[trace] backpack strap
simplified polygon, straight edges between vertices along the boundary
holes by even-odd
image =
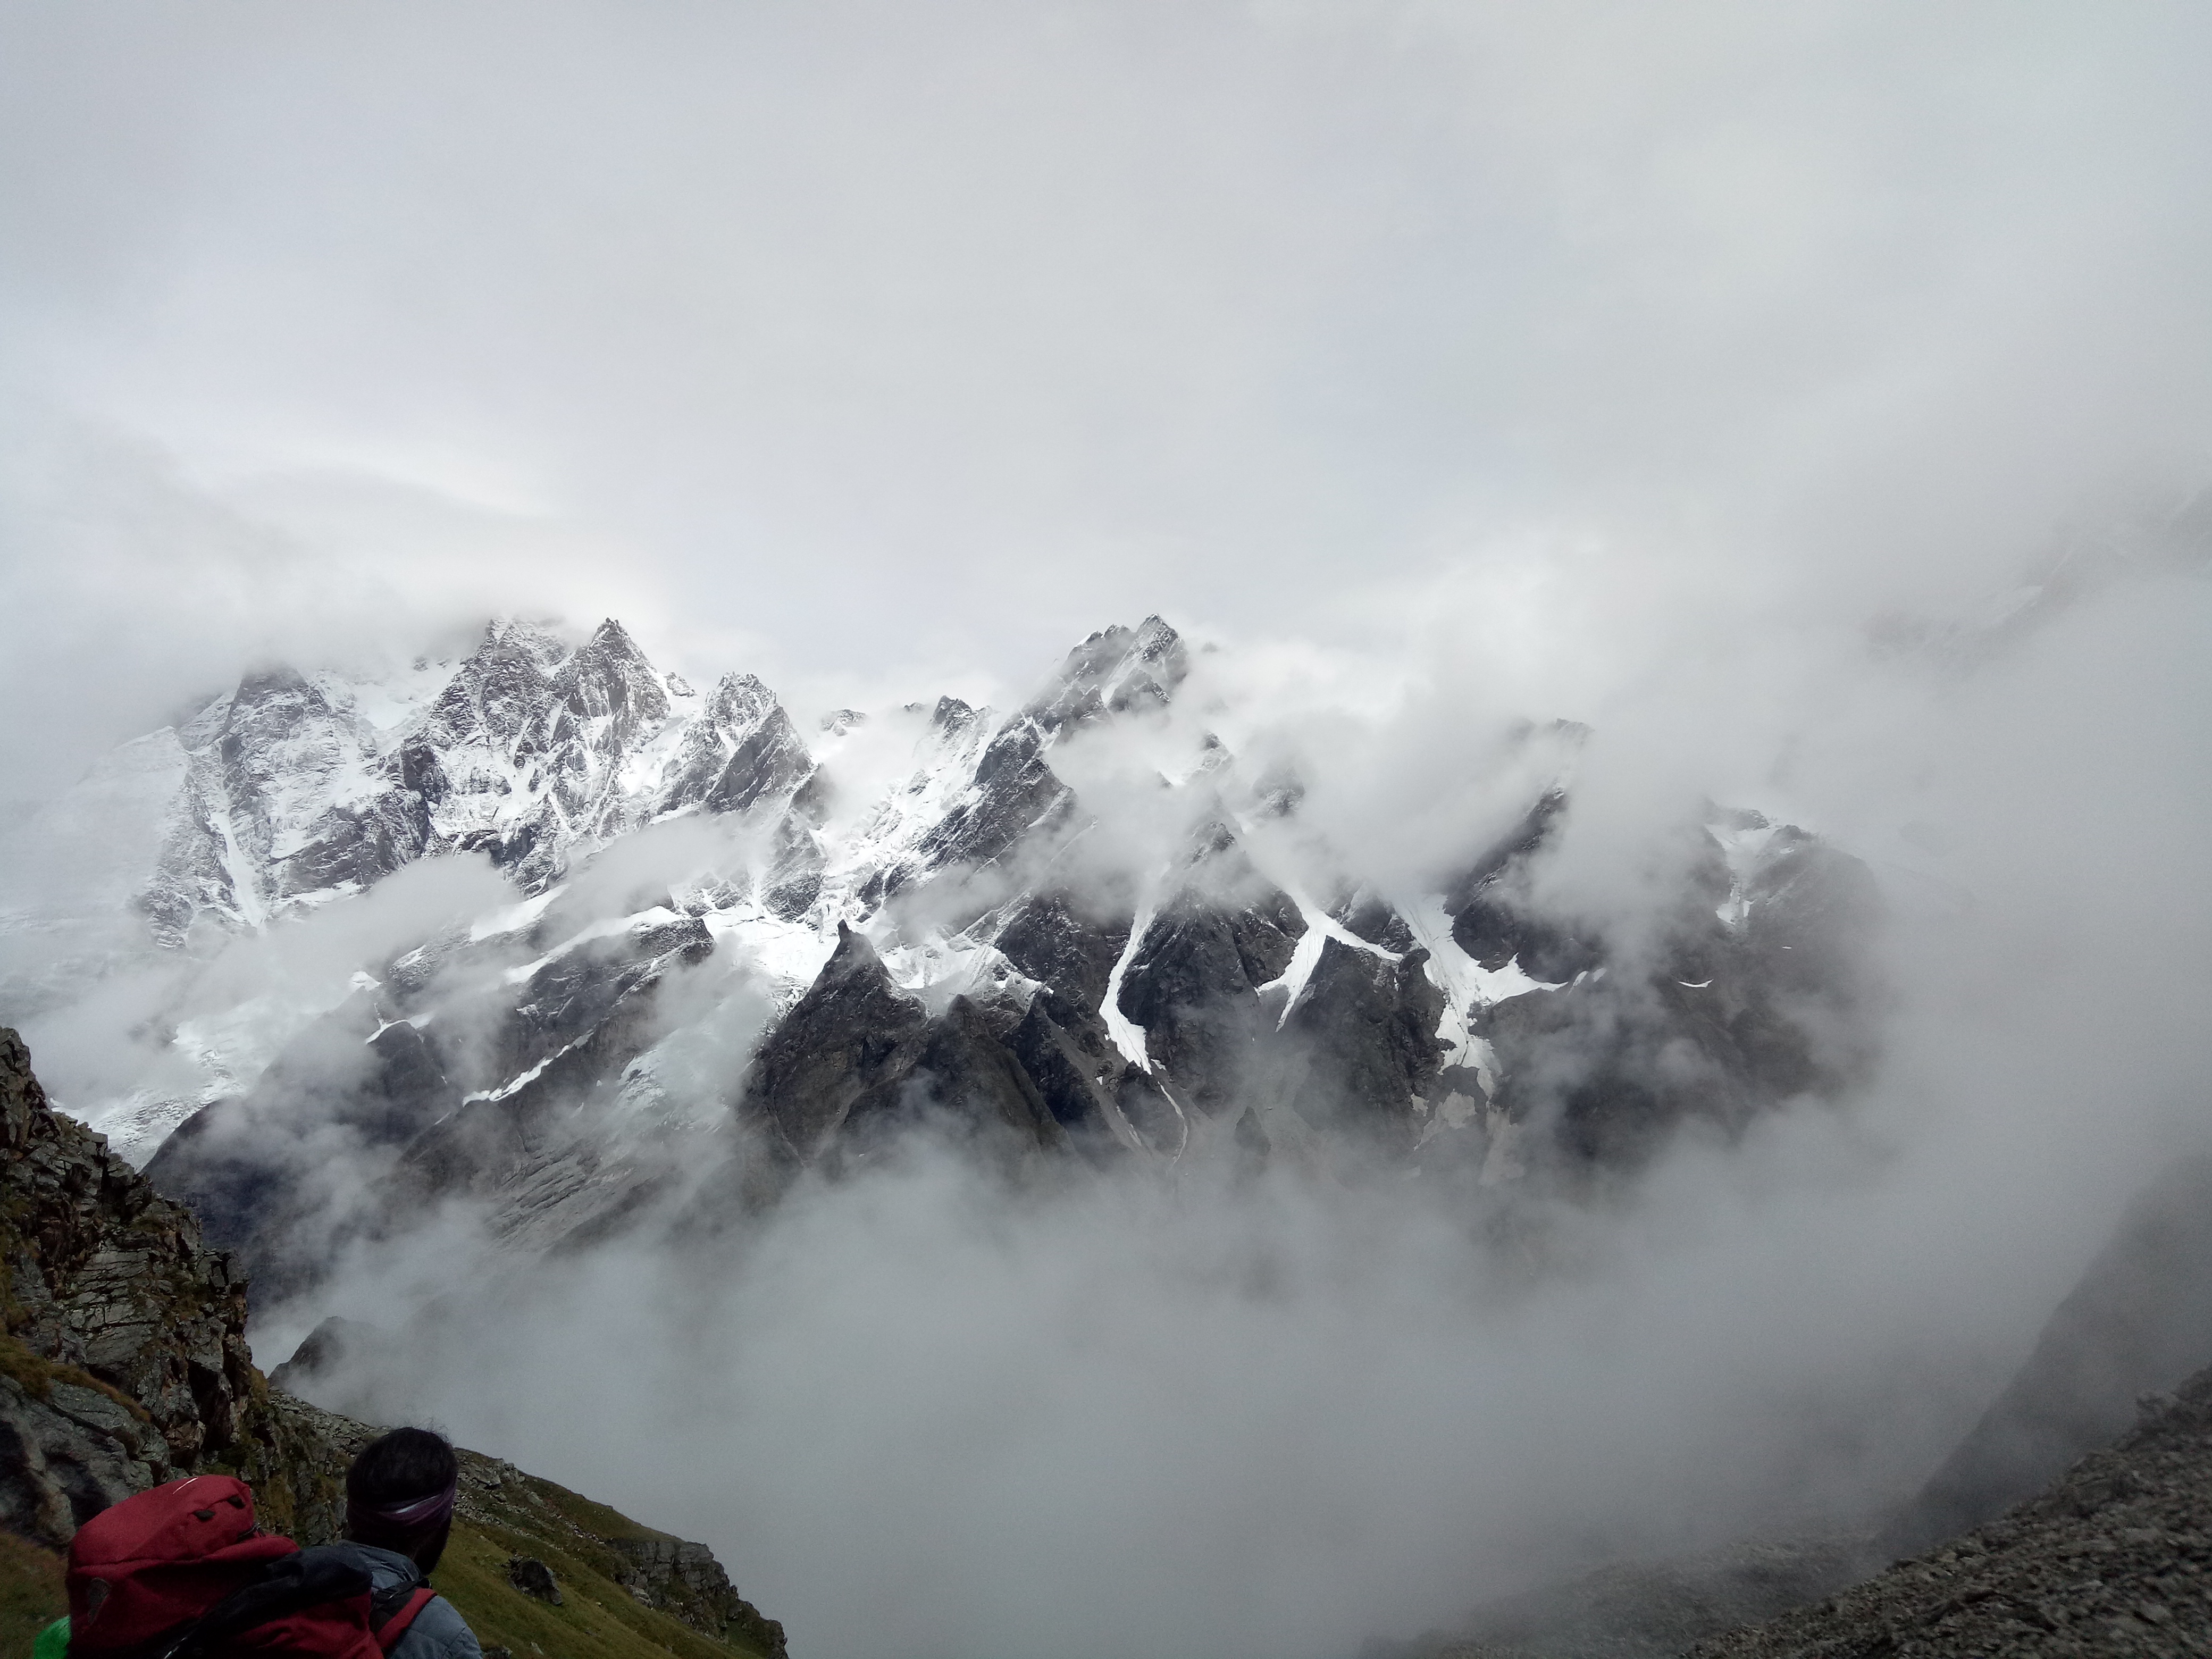
[[[199,1619],[137,1652],[163,1659],[198,1659],[198,1656],[222,1652],[232,1638],[251,1628],[325,1602],[369,1592],[369,1575],[361,1568],[344,1562],[310,1557],[302,1552],[269,1563],[252,1580]]]
[[[438,1593],[427,1584],[411,1589],[398,1610],[376,1626],[374,1634],[379,1648],[387,1656],[404,1635],[418,1614]]]

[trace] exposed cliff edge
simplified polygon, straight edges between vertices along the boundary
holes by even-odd
[[[224,1252],[206,1249],[192,1212],[161,1196],[96,1134],[50,1109],[18,1034],[0,1027],[0,1527],[9,1536],[0,1567],[12,1641],[18,1626],[61,1611],[51,1556],[85,1519],[126,1495],[183,1474],[222,1469],[251,1482],[264,1525],[310,1544],[337,1535],[346,1463],[377,1428],[321,1410],[269,1385],[246,1344],[246,1285]],[[678,1653],[696,1659],[742,1653],[784,1659],[783,1631],[739,1595],[708,1547],[658,1532],[506,1462],[465,1450],[455,1530],[436,1580],[489,1647],[574,1656]],[[507,1571],[517,1557],[542,1562],[567,1589],[558,1605],[524,1594]]]

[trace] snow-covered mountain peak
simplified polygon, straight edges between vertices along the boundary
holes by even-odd
[[[1151,616],[1135,630],[1117,625],[1093,634],[1069,653],[1055,679],[1022,712],[1048,735],[1085,725],[1105,716],[1139,709],[1165,708],[1188,672],[1188,653],[1176,630],[1158,616]]]
[[[561,665],[552,678],[552,690],[573,715],[582,720],[606,722],[601,735],[611,748],[623,751],[657,732],[671,714],[671,702],[659,675],[619,623],[611,618],[602,623],[587,642]]]
[[[424,1168],[475,1170],[485,1148],[536,1146],[555,1106],[586,1160],[606,1150],[581,1102],[630,1100],[631,1067],[665,1092],[689,1068],[749,1089],[744,1121],[804,1127],[789,1145],[809,1158],[842,1133],[836,1054],[864,1055],[866,1113],[968,1091],[1037,1143],[1177,1159],[1232,1131],[1243,1145],[1299,1146],[1347,1115],[1409,1155],[1446,1127],[1497,1140],[1506,1113],[1554,1109],[1543,1082],[1558,1031],[1607,1032],[1604,1077],[1642,1078],[1644,1049],[1688,1040],[1728,1103],[1812,1086],[1820,1065],[1761,988],[1840,957],[1813,947],[1856,899],[1816,842],[1719,845],[1663,951],[1662,986],[1576,917],[1546,912],[1528,873],[1557,830],[1577,728],[1530,726],[1498,747],[1497,787],[1536,804],[1443,891],[1407,891],[1300,822],[1302,784],[1279,757],[1257,773],[1174,704],[1188,672],[1185,642],[1159,618],[1094,633],[1010,716],[946,696],[866,720],[849,709],[804,738],[770,686],[733,671],[699,694],[660,671],[614,619],[574,644],[534,623],[495,621],[463,657],[374,680],[259,669],[177,730],[117,757],[81,807],[117,803],[167,823],[140,904],[160,944],[210,956],[297,911],[343,904],[415,860],[475,853],[496,868],[438,876],[470,908],[349,969],[365,977],[177,1017],[155,1082],[85,1106],[144,1155],[184,1115],[216,1097],[258,1089],[256,1113],[290,1111],[272,1057],[347,998],[368,999],[378,1089],[421,1093],[406,1112],[349,1104],[420,1137]],[[756,1072],[723,1035],[724,1018],[769,1022]],[[1701,1081],[1662,1103],[1667,1115],[1702,1110]],[[114,837],[118,856],[143,859],[144,836]],[[1592,1109],[1610,1124],[1624,1107],[1609,1092]]]

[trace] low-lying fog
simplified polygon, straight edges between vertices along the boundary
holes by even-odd
[[[1914,1486],[1992,1395],[2148,1171],[2204,1127],[2208,761],[2200,649],[2212,643],[2212,591],[2160,567],[2051,612],[1974,669],[1922,657],[1870,669],[1800,733],[1790,787],[1870,857],[1889,902],[1887,1060],[1863,1098],[1774,1117],[1733,1146],[1689,1139],[1640,1182],[1585,1203],[1514,1191],[1446,1195],[1395,1176],[1231,1178],[1203,1168],[1015,1194],[929,1146],[838,1186],[802,1186],[755,1235],[713,1245],[632,1243],[562,1262],[520,1264],[482,1249],[461,1212],[258,1326],[267,1363],[331,1311],[398,1334],[323,1397],[387,1417],[412,1413],[714,1547],[806,1655],[1348,1655],[1364,1638],[1443,1623],[1482,1595],[1609,1557],[1860,1521]],[[1600,847],[1644,771],[1638,756],[1597,737],[1577,774],[1595,802],[1575,820]]]
[[[1400,1180],[1139,1176],[1012,1196],[926,1150],[836,1188],[802,1188],[747,1237],[518,1263],[483,1249],[464,1213],[257,1321],[264,1364],[330,1313],[397,1333],[340,1395],[409,1413],[713,1547],[805,1659],[1330,1659],[1596,1558],[1856,1517],[1911,1489],[1988,1401],[2145,1175],[2204,1127],[2212,1059],[2212,591],[2203,577],[2212,347],[2207,10],[2185,5],[1577,3],[1524,7],[1292,0],[320,6],[0,8],[0,828],[58,795],[106,747],[204,704],[254,664],[404,650],[486,613],[623,617],[666,669],[760,673],[799,715],[951,694],[1013,708],[1075,638],[1150,611],[1235,647],[1247,690],[1312,763],[1310,811],[1337,846],[1410,876],[1479,842],[1467,761],[1512,720],[1589,724],[1553,896],[1600,918],[1636,915],[1648,835],[1708,798],[1800,822],[1869,863],[1888,901],[1885,1060],[1858,1098],[1772,1117],[1730,1146],[1688,1139],[1638,1182],[1571,1206],[1515,1189],[1448,1202]],[[507,901],[487,870],[447,864],[222,955],[204,983],[288,1021],[311,975],[422,919]],[[15,1017],[64,1103],[125,1078],[175,963]],[[126,823],[95,802],[46,854],[0,872],[0,909],[27,916]],[[124,961],[143,933],[120,887],[75,910]],[[33,927],[0,949],[0,976],[33,974],[50,948]]]

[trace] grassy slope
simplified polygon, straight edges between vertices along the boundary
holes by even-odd
[[[505,1646],[519,1659],[760,1659],[736,1630],[728,1642],[714,1640],[672,1616],[640,1602],[615,1577],[626,1565],[604,1539],[669,1537],[553,1482],[506,1471],[495,1492],[472,1489],[433,1582],[464,1615],[485,1647]],[[0,1659],[23,1659],[39,1629],[66,1611],[60,1556],[0,1530]],[[514,1555],[535,1557],[550,1568],[562,1589],[562,1604],[557,1607],[525,1595],[509,1583],[506,1564]],[[465,1468],[475,1472],[490,1462],[464,1452]]]
[[[668,1537],[549,1480],[525,1474],[517,1480],[510,1466],[499,1466],[508,1473],[496,1492],[471,1492],[470,1514],[461,1517],[434,1581],[469,1620],[483,1644],[507,1646],[518,1656],[636,1658],[673,1652],[685,1659],[727,1659],[752,1651],[737,1644],[715,1641],[665,1613],[643,1605],[615,1578],[626,1564],[601,1540],[611,1537]],[[507,1582],[507,1562],[518,1554],[544,1560],[558,1582],[564,1601],[557,1607],[520,1593]]]
[[[506,1646],[518,1656],[543,1655],[547,1659],[606,1656],[606,1659],[639,1659],[673,1653],[684,1659],[725,1659],[747,1650],[712,1640],[669,1616],[641,1605],[623,1587],[596,1570],[585,1553],[562,1547],[562,1540],[541,1530],[465,1522],[458,1525],[434,1582],[462,1613],[485,1646]],[[550,1568],[561,1587],[562,1604],[557,1607],[520,1593],[507,1582],[507,1559],[517,1554],[534,1556]]]
[[[0,1530],[0,1659],[26,1659],[39,1630],[66,1612],[62,1557],[7,1532]]]
[[[434,1578],[438,1589],[459,1608],[485,1646],[506,1646],[520,1659],[658,1659],[672,1652],[683,1659],[729,1659],[749,1650],[709,1639],[675,1620],[642,1605],[602,1571],[612,1561],[595,1561],[588,1547],[557,1530],[528,1523],[519,1516],[514,1526],[459,1522]],[[39,1630],[66,1611],[60,1556],[0,1530],[0,1659],[23,1659]],[[556,1607],[516,1591],[507,1581],[506,1562],[514,1554],[536,1556],[551,1568],[562,1588],[563,1604]],[[644,1536],[647,1530],[587,1500],[574,1500]]]

